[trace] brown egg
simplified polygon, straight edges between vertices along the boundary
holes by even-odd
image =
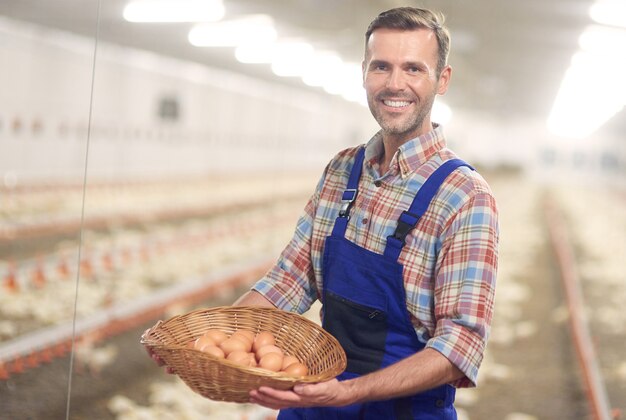
[[[256,355],[256,359],[260,361],[262,357],[269,353],[278,353],[282,358],[283,354],[283,351],[278,347],[274,345],[267,345],[263,347],[262,347],[257,351],[255,353]]]
[[[284,373],[288,376],[296,377],[305,376],[306,376],[308,372],[308,367],[303,364],[298,362],[290,365],[285,369],[284,368]]]
[[[204,336],[208,337],[214,341],[216,345],[220,344],[227,339],[228,339],[228,335],[222,331],[220,330],[214,329],[210,329],[204,333]]]
[[[249,366],[252,367],[257,367],[258,363],[257,364],[256,358],[254,353],[248,353],[250,361],[249,362]]]
[[[242,341],[235,338],[230,338],[220,343],[219,347],[223,350],[226,355],[228,355],[234,351],[242,351],[247,353],[246,349],[248,343]]]
[[[259,363],[259,367],[275,372],[279,371],[281,367],[282,363],[283,356],[280,354],[272,352],[267,354],[260,359]]]
[[[249,353],[252,349],[252,341],[249,340],[247,336],[240,334],[235,333],[229,338],[232,340],[237,340],[242,342],[246,344],[245,351]]]
[[[250,343],[254,343],[255,336],[254,332],[253,332],[249,330],[236,330],[231,337],[235,337],[235,336],[239,337],[243,337],[247,338]]]
[[[199,349],[203,352],[216,357],[222,359],[226,356],[225,355],[224,351],[220,348],[214,345],[207,345]]]
[[[289,355],[288,355],[284,357],[282,367],[281,365],[281,370],[284,370],[289,366],[294,363],[299,363],[299,361],[296,357]]]
[[[255,338],[253,346],[253,349],[256,353],[261,348],[267,345],[274,345],[275,343],[275,339],[272,333],[267,331],[261,331]]]
[[[249,364],[249,355],[246,351],[236,350],[230,353],[229,353],[226,359],[238,365],[244,366],[248,366]]]
[[[215,341],[209,337],[203,335],[197,338],[194,343],[194,348],[197,350],[202,350],[202,348],[208,345],[216,345]]]

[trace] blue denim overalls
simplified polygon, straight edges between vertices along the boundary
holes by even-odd
[[[344,238],[349,216],[349,209],[356,196],[364,158],[364,147],[358,151],[350,175],[347,187],[342,196],[342,206],[331,235],[326,238],[323,260],[323,327],[337,338],[346,352],[348,361],[346,371],[337,378],[346,380],[381,369],[422,350],[425,346],[419,341],[407,309],[403,277],[403,266],[397,261],[408,234],[418,222],[445,178],[459,166],[471,166],[458,159],[448,160],[431,175],[420,189],[409,209],[401,214],[395,233],[387,238],[387,244],[383,255],[362,248]],[[456,390],[450,385],[443,385],[436,388],[408,397],[382,401],[376,401],[342,407],[307,408],[287,409],[279,413],[278,420],[307,419],[325,420],[364,419],[380,420],[395,419],[457,419],[453,404]]]

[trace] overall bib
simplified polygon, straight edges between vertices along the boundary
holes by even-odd
[[[345,190],[342,197],[342,206],[331,235],[326,238],[323,260],[323,327],[339,340],[347,355],[347,370],[338,377],[340,381],[357,377],[386,367],[423,349],[425,345],[419,341],[408,312],[403,277],[403,266],[397,261],[408,234],[416,225],[445,178],[458,166],[470,166],[459,159],[448,160],[430,176],[418,192],[408,211],[403,211],[394,234],[388,237],[384,254],[378,254],[355,245],[344,237],[349,217],[349,208],[356,197],[365,149],[361,148],[357,155]],[[307,419],[328,420],[361,419],[383,420],[392,419],[456,419],[456,412],[453,406],[455,391],[451,385],[444,385],[409,397],[381,401],[376,401],[342,407],[302,408],[281,410],[277,420]]]

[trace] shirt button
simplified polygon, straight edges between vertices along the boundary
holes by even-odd
[[[443,408],[445,404],[443,399],[437,399],[435,403],[436,407],[441,408]]]
[[[361,222],[361,223],[365,225],[366,224],[368,223],[368,219],[367,218],[363,218]]]
[[[379,180],[378,180],[374,182],[374,184],[376,187],[380,187],[382,184],[383,183]]]

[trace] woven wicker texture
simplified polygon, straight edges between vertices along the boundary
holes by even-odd
[[[164,322],[160,321],[142,335],[141,343],[147,346],[172,368],[191,389],[203,396],[213,400],[235,402],[248,402],[250,390],[263,386],[268,386],[278,389],[289,389],[298,383],[308,383],[324,381],[334,378],[345,370],[347,362],[345,353],[336,339],[316,324],[302,316],[273,308],[250,306],[227,306],[196,310],[183,315],[176,316]],[[258,368],[243,367],[230,362],[187,347],[188,343],[202,335],[209,329],[218,329],[230,335],[238,330],[249,330],[255,333],[262,331],[269,331],[275,336],[276,344],[288,355],[294,356],[307,366],[309,371],[309,375],[295,378]]]

